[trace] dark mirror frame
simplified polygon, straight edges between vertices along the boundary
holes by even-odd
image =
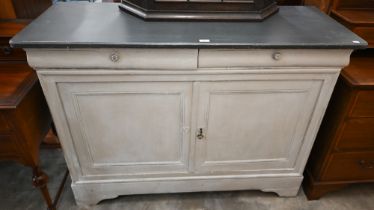
[[[275,0],[122,0],[120,6],[121,9],[146,20],[163,20],[167,19],[178,20],[222,20],[241,21],[262,20],[278,11],[278,8]]]

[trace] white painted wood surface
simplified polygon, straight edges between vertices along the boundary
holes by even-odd
[[[94,205],[101,200],[129,194],[255,189],[275,192],[282,196],[293,196],[297,194],[303,177],[303,171],[318,129],[341,68],[348,64],[351,50],[256,50],[142,49],[28,49],[27,53],[30,64],[37,72],[53,116],[71,175],[73,191],[78,204],[84,206]],[[196,138],[201,128],[203,137]]]

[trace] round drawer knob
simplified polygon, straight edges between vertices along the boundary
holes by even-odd
[[[281,53],[279,52],[277,52],[273,54],[273,59],[278,61],[279,60],[281,59]]]
[[[113,62],[118,62],[120,58],[118,54],[116,53],[112,53],[110,56],[110,60]]]

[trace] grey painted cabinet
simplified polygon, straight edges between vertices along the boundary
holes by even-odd
[[[276,193],[281,196],[294,196],[298,193],[303,177],[304,168],[335,84],[341,69],[348,64],[352,49],[361,49],[367,46],[366,42],[316,9],[308,7],[279,7],[279,11],[265,20],[257,22],[209,22],[145,21],[121,11],[118,4],[62,3],[52,7],[11,40],[11,46],[25,48],[29,65],[36,70],[56,126],[72,180],[72,189],[77,203],[85,208],[97,204],[100,200],[114,198],[120,195],[138,194],[241,190],[253,189]]]
[[[96,204],[101,200],[127,194],[256,189],[275,192],[282,196],[293,196],[297,194],[303,177],[303,170],[328,101],[341,68],[348,63],[350,50],[277,50],[181,49],[26,49],[29,63],[36,69],[54,118],[72,177],[72,188],[78,204],[85,206]]]

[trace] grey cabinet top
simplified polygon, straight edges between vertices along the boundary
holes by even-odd
[[[129,47],[140,48],[221,48],[302,48],[317,49],[321,48],[332,49],[348,48],[357,49],[367,47],[366,42],[332,19],[315,8],[302,6],[294,7],[281,7],[279,12],[261,22],[180,22],[144,21],[120,10],[117,4],[109,3],[103,4],[79,2],[75,3],[58,3],[54,5],[15,36],[10,42],[13,47],[32,48],[113,48]]]

